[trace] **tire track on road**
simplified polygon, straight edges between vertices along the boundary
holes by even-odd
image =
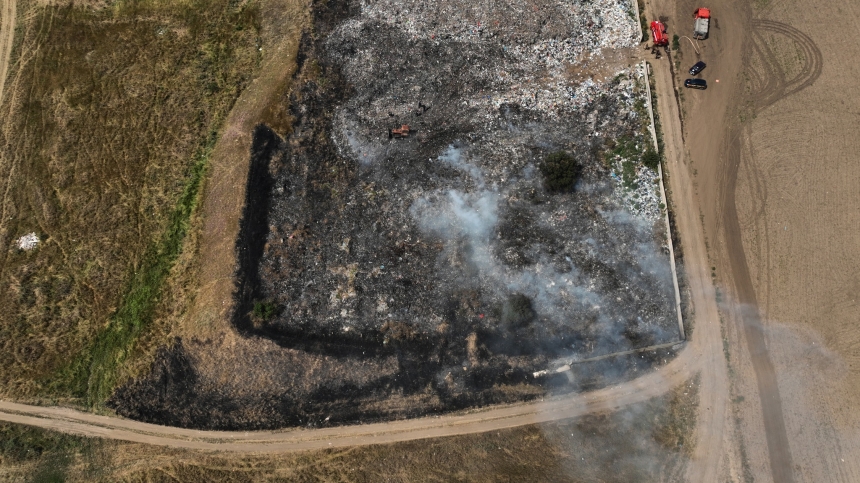
[[[729,261],[739,304],[738,314],[755,374],[760,399],[771,470],[773,481],[780,483],[794,483],[793,465],[782,406],[782,402],[773,363],[768,352],[756,293],[744,249],[736,199],[738,173],[741,162],[743,141],[745,135],[744,126],[738,126],[728,134],[724,179],[725,183],[723,206],[723,229]],[[767,20],[753,20],[753,42],[745,56],[745,63],[749,65],[754,54],[764,70],[764,84],[749,96],[753,109],[752,116],[779,101],[813,84],[821,74],[823,63],[822,53],[807,35],[787,25]],[[801,48],[804,57],[800,73],[789,80],[775,59],[775,55],[764,41],[762,31],[787,37]]]
[[[11,55],[14,38],[14,29],[17,12],[17,4],[16,0],[2,0],[0,3],[0,106],[3,102],[4,87],[7,75],[9,62]]]
[[[755,111],[760,111],[774,104],[780,100],[796,93],[812,85],[821,76],[823,65],[823,55],[811,38],[802,32],[788,25],[768,20],[753,20],[754,41],[753,47],[761,57],[761,61],[767,67],[767,76],[779,80],[775,82],[768,82],[764,88],[751,94],[752,99],[755,103]],[[761,33],[766,32],[787,37],[802,49],[804,60],[800,73],[791,79],[787,79],[785,74],[773,58],[775,56],[765,42]]]

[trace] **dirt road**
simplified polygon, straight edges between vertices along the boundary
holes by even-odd
[[[829,28],[841,19],[859,14],[856,2],[818,2],[814,5],[790,0],[743,2],[728,0],[709,3],[715,18],[710,38],[700,43],[701,56],[686,41],[681,43],[680,79],[687,78],[683,71],[698,59],[709,64],[702,76],[710,82],[707,92],[684,91],[678,94],[684,118],[685,147],[672,142],[667,133],[667,148],[688,149],[681,155],[688,170],[673,168],[674,174],[689,172],[696,199],[714,274],[721,287],[725,335],[732,376],[718,387],[733,399],[710,400],[718,392],[702,377],[701,400],[713,402],[700,408],[696,462],[708,457],[721,459],[717,473],[705,473],[695,465],[690,468],[689,481],[859,481],[860,419],[850,408],[860,393],[857,364],[860,333],[857,328],[857,295],[860,289],[856,228],[860,222],[860,169],[855,161],[860,142],[856,136],[858,99],[844,94],[857,86],[858,68],[843,61],[860,53],[860,44]],[[670,32],[682,34],[690,28],[689,12],[700,5],[688,0],[656,0],[650,15],[666,17]],[[674,106],[675,92],[665,91],[658,96]],[[660,115],[670,122],[669,109],[663,102]],[[673,199],[681,199],[673,182]],[[723,419],[707,412],[722,411]]]
[[[676,204],[685,199],[698,201],[691,205],[700,207],[700,220],[689,220],[687,228],[679,225],[682,233],[699,233],[700,222],[704,224],[712,246],[721,233],[736,297],[744,309],[736,318],[743,329],[757,385],[771,476],[780,483],[793,481],[791,456],[776,375],[764,341],[756,300],[741,240],[734,200],[739,155],[736,113],[746,98],[741,74],[750,44],[743,41],[751,27],[751,12],[747,5],[729,0],[708,5],[720,15],[713,23],[711,37],[696,48],[684,42],[680,55],[681,63],[671,66],[669,61],[657,62],[657,71],[663,81],[658,84],[658,97],[663,99],[661,117],[671,124],[676,118],[675,112],[684,112],[686,144],[672,136],[683,131],[681,126],[669,126],[666,135],[667,151],[675,152],[668,159],[683,160],[684,166],[671,166],[673,198]],[[699,411],[697,448],[687,476],[688,481],[715,481],[724,476],[725,468],[734,465],[730,460],[737,449],[737,442],[727,443],[731,436],[729,393],[731,388],[725,368],[725,359],[712,361],[721,370],[703,374],[700,392],[703,403]],[[675,92],[668,88],[672,78],[670,67],[679,68],[679,80],[686,77],[683,70],[697,60],[704,60],[709,66],[704,74],[711,86],[707,92]],[[691,22],[686,14],[698,6],[689,1],[674,2],[658,1],[649,6],[652,18],[668,17],[669,28],[682,34]],[[775,102],[788,87],[767,83],[768,102]],[[687,243],[685,255],[689,256],[689,250],[698,248]],[[803,88],[803,82],[792,83],[791,88]],[[683,106],[677,105],[682,95],[684,99]],[[756,28],[765,29],[767,25],[757,24]]]
[[[17,4],[16,0],[0,0],[0,105],[2,105],[5,82],[7,75],[14,37],[16,13]]]
[[[692,340],[708,344],[698,361],[701,368],[699,413],[697,419],[697,444],[687,475],[687,481],[716,482],[721,453],[713,450],[720,445],[724,435],[728,387],[725,361],[723,357],[719,314],[707,268],[707,253],[701,224],[698,218],[698,206],[691,174],[683,159],[684,147],[681,135],[681,125],[672,85],[671,73],[666,64],[655,63],[654,72],[660,117],[663,124],[664,142],[669,175],[669,184],[677,228],[681,234],[685,266],[696,314]]]
[[[762,428],[769,446],[775,424],[781,422],[790,459],[779,461],[770,450],[771,475],[759,478],[766,459],[751,452],[749,465],[757,479],[779,481],[859,481],[860,419],[853,410],[860,394],[857,348],[860,338],[857,322],[857,294],[860,289],[857,230],[860,219],[860,167],[855,160],[860,143],[856,135],[860,102],[850,92],[856,88],[860,68],[844,61],[860,53],[860,43],[830,28],[838,21],[860,14],[856,1],[803,3],[783,0],[762,3],[753,11],[752,34],[743,54],[747,90],[726,153],[723,231],[727,263],[736,291],[749,353],[735,363],[740,379],[755,373],[757,386],[739,383],[739,396],[754,400],[756,390],[763,410],[760,418],[747,403],[740,404],[737,412],[746,425],[741,442],[751,447],[759,441]],[[767,379],[760,378],[761,354],[768,354]],[[766,409],[778,407],[782,413],[781,421],[770,420]]]
[[[0,420],[42,427],[47,429],[90,436],[175,447],[244,452],[278,452],[385,443],[489,431],[542,422],[570,418],[593,412],[613,410],[660,395],[693,376],[700,367],[704,350],[719,342],[719,333],[706,328],[716,324],[704,324],[702,335],[684,348],[680,356],[659,370],[632,381],[593,392],[529,403],[441,416],[372,424],[321,429],[248,432],[203,431],[161,426],[82,412],[65,408],[32,406],[0,401]]]

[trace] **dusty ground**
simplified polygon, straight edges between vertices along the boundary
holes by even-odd
[[[860,333],[857,298],[860,293],[860,242],[857,237],[860,218],[860,166],[857,162],[860,102],[856,96],[845,94],[857,88],[860,68],[843,60],[860,54],[860,44],[830,28],[837,21],[860,14],[860,6],[851,2],[821,2],[814,4],[782,0],[752,10],[758,30],[745,70],[752,79],[755,118],[744,124],[741,140],[736,200],[741,238],[760,312],[765,343],[772,360],[780,393],[794,481],[855,481],[860,478],[860,418],[855,410],[860,399],[858,352]],[[762,461],[751,456],[752,473],[760,477]],[[741,416],[751,416],[754,398],[740,409]],[[740,368],[748,367],[742,358]]]
[[[857,54],[858,45],[829,26],[858,13],[855,3],[773,1],[746,5],[735,2],[711,2],[717,22],[710,39],[699,43],[708,66],[703,75],[711,85],[706,92],[682,92],[688,169],[693,174],[716,280],[724,287],[716,296],[722,303],[730,372],[729,388],[732,399],[723,417],[705,418],[710,424],[699,428],[700,435],[714,434],[699,441],[721,454],[721,476],[736,481],[856,481],[859,432],[855,410],[858,399],[856,348],[858,339],[856,297],[858,290],[857,262],[858,186],[856,96],[844,95],[857,85],[857,68],[843,60]],[[689,29],[689,13],[697,3],[658,4],[656,9],[682,34]],[[696,53],[685,39],[681,42],[684,69],[696,59]]]
[[[0,104],[2,104],[4,90],[12,47],[14,36],[14,25],[15,23],[17,2],[14,0],[4,0],[0,5]]]

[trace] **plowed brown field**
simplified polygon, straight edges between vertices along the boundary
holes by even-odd
[[[857,87],[860,68],[849,61],[860,53],[860,42],[833,26],[860,13],[860,4],[848,1],[828,2],[762,1],[750,4],[729,1],[710,3],[715,17],[710,39],[700,43],[701,58],[709,64],[703,76],[711,84],[706,92],[682,92],[688,164],[693,173],[708,245],[718,284],[729,294],[722,299],[730,369],[730,403],[723,422],[727,437],[698,440],[709,451],[721,454],[721,476],[734,481],[860,481],[860,416],[854,409],[860,399],[858,310],[856,301],[860,288],[860,165],[857,161],[860,101],[851,91]],[[669,28],[683,35],[690,22],[688,15],[696,5],[683,1],[661,7],[670,14]],[[696,55],[689,43],[682,42],[682,71],[695,61]],[[714,429],[703,425],[699,430],[705,434]],[[718,424],[716,417],[701,421]]]

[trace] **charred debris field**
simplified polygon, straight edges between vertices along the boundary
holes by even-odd
[[[255,130],[245,209],[240,229],[234,327],[243,336],[228,348],[212,340],[185,340],[161,351],[151,374],[117,390],[110,403],[121,414],[138,419],[188,427],[236,429],[338,424],[415,416],[591,388],[629,378],[674,356],[670,349],[576,365],[572,372],[534,378],[533,372],[558,367],[568,361],[676,341],[679,337],[665,226],[655,170],[659,157],[649,148],[643,74],[633,51],[640,37],[632,5],[624,1],[537,1],[482,3],[384,0],[364,3],[331,1],[314,6],[315,28],[303,37],[290,104],[294,129],[285,139],[263,125]]]

